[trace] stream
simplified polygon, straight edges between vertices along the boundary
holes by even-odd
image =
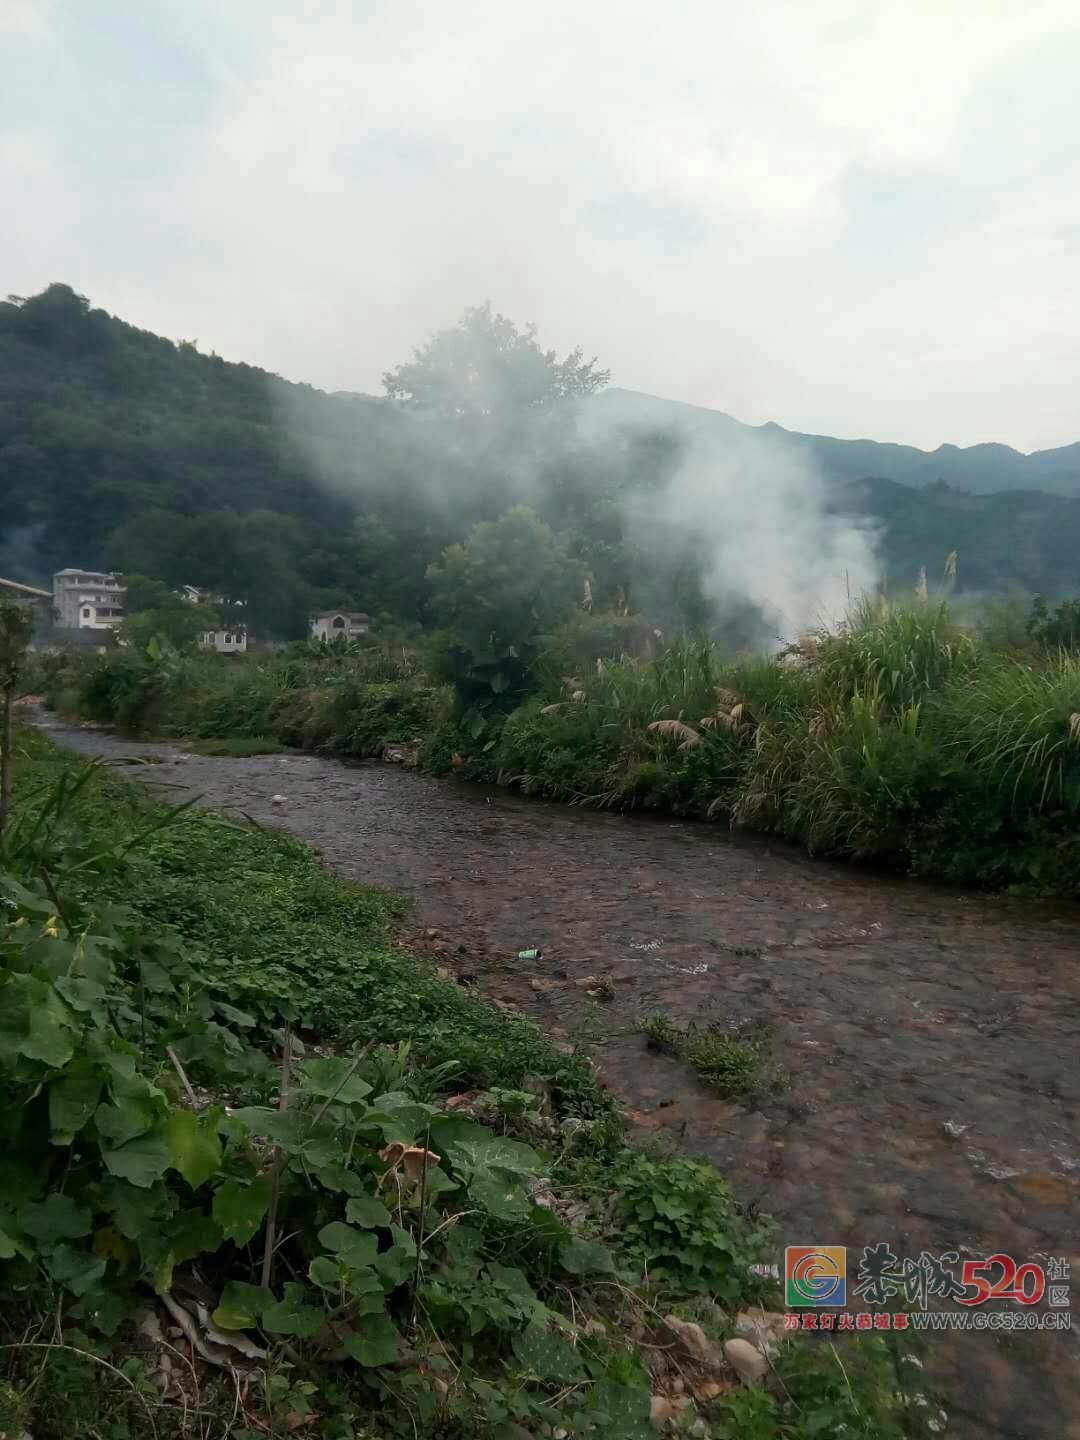
[[[417,901],[409,939],[493,997],[530,1013],[563,1042],[585,1036],[606,1081],[629,1105],[635,1130],[709,1157],[727,1174],[741,1201],[777,1218],[776,1259],[785,1245],[848,1245],[849,1297],[863,1247],[885,1241],[899,1258],[956,1251],[960,1261],[1003,1252],[1018,1261],[1065,1258],[1080,1279],[1080,909],[954,891],[814,860],[771,840],[731,835],[721,826],[584,811],[403,771],[380,762],[353,766],[305,755],[210,759],[56,723],[44,714],[37,718],[62,744],[89,756],[153,755],[163,762],[128,772],[175,803],[195,794],[208,806],[287,830],[318,848],[326,865],[348,879],[405,892]],[[1080,1439],[1080,1327],[1069,1331],[951,1333],[934,1335],[927,1352],[928,1389],[948,1410],[948,1436]],[[770,1063],[784,1072],[784,1087],[751,1104],[727,1102],[705,1088],[683,1061],[649,1050],[637,1024],[659,1010],[681,1024],[765,1022],[771,1034]],[[573,981],[588,975],[612,980],[613,998],[595,1003]],[[537,961],[515,959],[524,947],[542,951]]]

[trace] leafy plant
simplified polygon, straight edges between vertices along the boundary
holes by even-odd
[[[728,1186],[713,1168],[701,1162],[682,1159],[660,1159],[635,1151],[625,1151],[612,1166],[609,1183],[616,1196],[615,1248],[642,1271],[651,1285],[673,1295],[709,1295],[726,1304],[746,1293],[748,1265],[757,1260],[768,1233],[763,1227],[750,1225],[739,1212]]]

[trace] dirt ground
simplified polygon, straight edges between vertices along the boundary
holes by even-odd
[[[961,1259],[1004,1252],[1019,1261],[1065,1256],[1080,1281],[1080,910],[959,893],[807,859],[793,849],[703,825],[584,812],[413,774],[382,763],[350,767],[316,757],[182,758],[175,748],[52,726],[58,740],[89,755],[154,754],[166,763],[129,771],[175,802],[197,794],[210,806],[283,827],[319,848],[327,866],[347,878],[400,890],[416,898],[413,938],[494,997],[526,1009],[560,1037],[586,1038],[608,1083],[628,1101],[639,1129],[711,1158],[730,1177],[741,1200],[777,1218],[777,1259],[786,1244],[848,1245],[849,1278],[865,1246],[886,1240],[899,1257],[956,1251]],[[1080,1332],[938,1335],[930,1353],[931,1382],[949,1413],[948,1435],[1080,1438]],[[785,1072],[784,1088],[748,1104],[730,1103],[707,1091],[682,1061],[649,1050],[637,1026],[659,1009],[681,1023],[760,1021],[771,1027],[771,1063]],[[614,998],[594,1003],[573,982],[588,974],[612,979]],[[543,951],[537,961],[516,960],[527,946]],[[529,981],[552,982],[538,994]]]

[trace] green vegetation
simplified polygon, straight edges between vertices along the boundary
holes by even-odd
[[[658,1013],[646,1018],[641,1027],[651,1046],[661,1052],[684,1057],[705,1083],[723,1095],[746,1099],[782,1082],[775,1073],[766,1080],[763,1071],[768,1052],[769,1034],[767,1027],[752,1023],[734,1029],[719,1025],[678,1027],[666,1014]]]
[[[242,660],[117,652],[51,671],[49,693],[62,710],[138,732],[297,745],[343,755],[376,755],[389,743],[408,746],[426,767],[577,804],[705,816],[784,835],[816,853],[872,859],[949,881],[1080,894],[1080,658],[1070,650],[1048,650],[1029,634],[1024,648],[995,649],[988,638],[958,623],[944,602],[916,601],[902,607],[881,599],[859,606],[840,630],[815,634],[784,656],[729,659],[711,642],[679,639],[661,648],[622,621],[579,615],[529,650],[522,640],[515,681],[500,691],[499,657],[455,671],[452,687],[433,678],[466,649],[456,629],[428,639],[426,651],[390,650],[373,643],[333,650],[303,644],[267,657]]]
[[[395,899],[330,877],[297,842],[190,810],[171,811],[99,765],[78,766],[39,735],[17,735],[15,806],[0,859],[0,1111],[6,1160],[0,1183],[0,1269],[8,1301],[0,1326],[0,1427],[48,1440],[80,1434],[114,1440],[140,1435],[216,1437],[295,1433],[332,1440],[423,1434],[500,1439],[557,1428],[597,1439],[651,1436],[650,1395],[663,1384],[662,1315],[673,1306],[698,1314],[718,1341],[738,1305],[772,1297],[747,1266],[767,1253],[768,1228],[743,1216],[710,1166],[627,1149],[613,1105],[585,1061],[559,1053],[529,1021],[498,1011],[428,971],[391,941]],[[829,1433],[897,1439],[920,1431],[920,1407],[904,1402],[890,1351],[873,1339],[836,1354],[795,1341],[776,1359],[777,1393],[708,1388],[678,1423],[702,1422],[700,1433],[798,1440]],[[185,1333],[174,1344],[154,1320],[154,1296]]]

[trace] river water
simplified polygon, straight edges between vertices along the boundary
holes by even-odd
[[[165,762],[129,772],[175,802],[196,794],[209,806],[283,828],[318,847],[327,866],[349,879],[394,888],[416,898],[410,940],[502,1001],[525,1009],[563,1040],[585,1032],[605,1079],[628,1101],[636,1128],[713,1159],[730,1178],[741,1200],[777,1217],[777,1260],[784,1245],[847,1245],[850,1279],[864,1246],[886,1241],[898,1257],[956,1251],[961,1260],[1003,1252],[1017,1260],[1071,1260],[1073,1309],[1080,1297],[1080,909],[966,894],[815,861],[772,841],[731,836],[722,827],[588,812],[370,764],[351,767],[315,756],[204,758],[43,720],[59,741],[87,755],[155,755]],[[1080,1319],[1073,1331],[937,1335],[928,1357],[931,1385],[949,1412],[949,1435],[1080,1438]],[[709,1092],[680,1060],[648,1050],[637,1022],[660,1009],[682,1024],[767,1022],[785,1086],[753,1104],[730,1103]],[[573,982],[587,975],[611,978],[614,998],[596,1005]],[[523,947],[543,951],[536,962],[515,959]]]

